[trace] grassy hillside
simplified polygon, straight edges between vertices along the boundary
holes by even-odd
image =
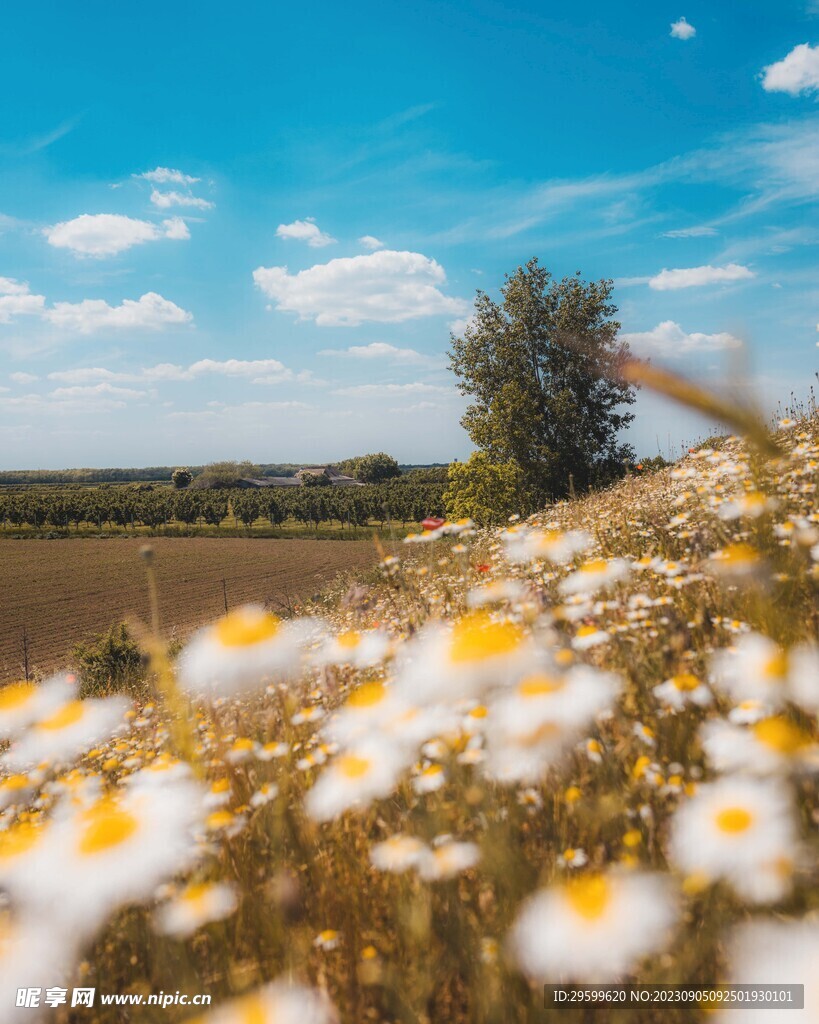
[[[320,989],[347,1021],[532,1022],[543,1019],[543,982],[636,980],[645,983],[804,982],[815,1015],[819,993],[807,961],[819,950],[817,869],[819,660],[817,638],[819,424],[814,418],[779,432],[780,457],[764,458],[733,437],[693,453],[673,467],[490,532],[455,523],[384,552],[378,574],[339,583],[310,607],[312,617],[279,622],[260,611],[236,612],[190,643],[173,671],[147,631],[158,701],[114,739],[94,736],[95,750],[76,756],[78,773],[111,790],[115,808],[130,807],[133,792],[160,795],[145,778],[146,764],[162,769],[162,801],[205,786],[208,803],[170,872],[203,887],[191,891],[178,880],[161,894],[160,921],[177,920],[173,935],[156,936],[156,880],[106,890],[92,945],[83,946],[85,983],[104,991],[205,991],[225,1001],[283,973]],[[666,1006],[593,1010],[599,1024],[688,1024],[700,1011]],[[33,772],[11,815],[30,829],[33,801],[50,776]],[[330,1021],[331,1011],[304,992],[294,1019]],[[121,859],[138,865],[151,841],[123,841]],[[74,876],[70,870],[48,882],[55,907]],[[245,1003],[224,1020],[261,1020],[257,1004]],[[582,1024],[593,1011],[564,1009],[559,1019]],[[145,1021],[186,1019],[174,1005]],[[743,1024],[749,1011],[736,1008],[725,1018]],[[114,848],[122,831],[112,826],[104,835]],[[80,875],[94,895],[104,881]],[[100,1024],[119,1019],[100,1007]],[[49,818],[39,803],[33,821]]]

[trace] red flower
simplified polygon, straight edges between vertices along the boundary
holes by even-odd
[[[435,517],[427,517],[420,523],[424,530],[434,530],[445,524],[445,519]]]
[[[477,571],[481,573],[486,573],[491,569],[490,564],[482,563],[476,566]]]

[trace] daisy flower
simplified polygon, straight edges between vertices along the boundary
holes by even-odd
[[[414,642],[406,646],[399,669],[398,690],[409,702],[422,704],[440,697],[450,700],[477,696],[489,686],[503,686],[535,666],[540,659],[529,636],[520,624],[505,618],[497,618],[484,611],[472,611],[459,619],[448,629],[436,623],[425,627]]]
[[[158,910],[155,916],[155,927],[157,932],[177,938],[183,938],[191,934],[203,925],[224,919],[234,913],[238,904],[237,888],[231,884],[222,882],[190,885],[177,896]]]
[[[313,942],[314,946],[325,951],[331,951],[336,949],[340,944],[340,936],[339,932],[333,929],[325,929],[316,936]]]
[[[421,878],[427,881],[436,881],[449,879],[475,866],[480,861],[480,851],[476,844],[468,842],[461,842],[453,840],[447,838],[432,849],[427,849],[419,860],[418,868]]]
[[[370,862],[378,870],[398,874],[417,867],[422,857],[427,851],[426,845],[418,838],[402,834],[397,834],[371,847],[370,853]]]
[[[280,789],[274,782],[265,782],[253,794],[250,800],[250,804],[252,808],[256,809],[266,805],[276,798]]]
[[[569,562],[574,556],[587,550],[593,542],[592,536],[583,530],[569,531],[528,529],[524,527],[506,531],[502,536],[507,559],[514,563],[528,563],[542,558],[560,564]]]
[[[579,848],[567,848],[558,856],[557,861],[558,865],[563,868],[577,869],[585,866],[588,862],[588,858],[584,850]]]
[[[776,508],[777,504],[776,500],[760,492],[753,491],[732,500],[727,501],[720,505],[717,513],[720,518],[727,521],[735,520],[744,517],[755,519]]]
[[[759,775],[765,775],[789,771],[800,764],[805,764],[809,756],[816,753],[816,745],[811,742],[811,737],[791,721],[781,716],[774,716],[760,719],[748,727],[717,720],[704,723],[700,732],[701,743],[708,759],[715,769],[722,772],[741,771]]]
[[[607,632],[593,625],[585,625],[580,627],[571,642],[571,646],[576,650],[583,651],[607,642],[611,641],[611,635]]]
[[[4,910],[0,915],[0,1004],[3,1008],[3,1024],[32,1024],[43,1019],[43,1003],[39,1012],[34,1008],[17,1005],[17,994],[20,989],[34,988],[41,992],[57,984],[65,987],[74,969],[75,945],[69,936],[56,930],[45,917],[37,919],[21,915],[14,916]]]
[[[538,673],[524,677],[512,690],[501,693],[490,705],[489,727],[487,731],[488,749],[487,774],[500,781],[536,782],[551,765],[559,760],[577,738],[593,721],[595,717],[610,707],[620,686],[615,676],[584,666],[578,666],[562,674]]]
[[[791,1008],[758,1010],[741,1007],[721,1012],[716,1019],[722,1024],[752,1024],[759,1021],[769,1024],[812,1024],[819,1019],[819,976],[815,967],[819,961],[819,922],[813,921],[756,921],[740,925],[731,932],[728,947],[731,983],[754,985],[790,985],[795,983],[804,984],[804,1008],[800,1010]]]
[[[629,574],[629,563],[624,559],[616,558],[611,560],[597,559],[584,562],[580,568],[561,581],[559,588],[560,592],[565,595],[590,594],[624,579]]]
[[[434,763],[424,768],[412,781],[412,785],[415,792],[419,794],[423,794],[433,792],[438,790],[444,786],[446,782],[446,774],[442,765]]]
[[[338,1016],[328,997],[318,990],[288,981],[279,980],[258,989],[251,994],[228,1002],[203,1015],[187,1021],[186,1024],[338,1024]]]
[[[502,579],[471,590],[467,593],[466,602],[468,608],[473,609],[483,608],[489,605],[510,602],[519,602],[525,599],[528,592],[526,587],[521,581],[512,579]]]
[[[677,909],[667,879],[646,873],[610,871],[603,874],[583,875],[537,893],[527,900],[518,914],[509,937],[510,953],[521,970],[535,981],[560,983],[571,982],[603,983],[616,981],[629,973],[644,956],[660,951],[666,946],[677,917]]]
[[[712,553],[709,557],[710,564],[715,574],[728,580],[744,580],[758,575],[763,563],[761,556],[755,548],[747,544],[738,542]]]
[[[361,632],[350,630],[339,634],[326,640],[313,655],[311,660],[318,665],[350,665],[359,670],[375,666],[383,662],[389,654],[391,646],[390,637],[384,632],[378,629]]]
[[[709,706],[713,700],[713,695],[707,686],[693,674],[685,672],[673,676],[652,689],[656,699],[665,707],[673,711],[683,711],[686,706],[693,705],[701,708]]]
[[[755,700],[777,707],[790,698],[793,689],[795,698],[799,696],[810,698],[811,691],[819,689],[814,672],[819,673],[819,659],[811,655],[812,648],[803,648],[791,655],[772,640],[758,633],[748,633],[741,636],[734,646],[716,652],[711,659],[711,682],[735,701]]]
[[[51,920],[62,924],[78,935],[90,935],[114,909],[149,896],[161,882],[192,864],[197,854],[194,831],[202,822],[202,793],[200,787],[187,779],[161,786],[136,784],[121,792],[105,795],[90,806],[59,808],[53,824],[26,857],[26,872],[16,871],[10,887],[23,904],[36,906],[47,912]]]
[[[407,767],[405,754],[393,744],[371,740],[335,757],[306,795],[305,806],[308,813],[315,821],[323,822],[336,817],[351,807],[361,808],[366,806],[374,799],[386,796],[392,791],[400,775]]]
[[[695,795],[679,808],[672,819],[669,846],[670,858],[694,881],[713,882],[723,878],[744,898],[756,903],[776,902],[790,889],[791,866],[797,851],[797,840],[791,795],[788,789],[775,780],[757,780],[739,776],[729,776],[717,781],[699,786]]]
[[[73,674],[65,673],[53,677],[38,685],[28,682],[18,682],[0,687],[0,739],[11,739],[38,720],[47,717],[62,705],[75,699],[78,679]]]
[[[317,627],[304,620],[284,622],[260,606],[247,605],[239,608],[198,632],[183,650],[179,659],[179,678],[181,686],[189,692],[206,696],[230,695],[262,688],[272,680],[294,673],[300,666],[303,647]]]
[[[12,769],[25,768],[46,763],[68,762],[97,744],[109,738],[114,731],[123,724],[123,719],[130,703],[122,697],[114,696],[101,699],[71,700],[60,705],[57,710],[38,720],[9,749],[0,760],[3,765]]]

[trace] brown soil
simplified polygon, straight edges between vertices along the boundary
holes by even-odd
[[[145,567],[139,551],[146,541],[137,539],[76,539],[0,542],[0,681],[22,675],[26,645],[30,669],[42,672],[59,667],[74,644],[129,618],[146,622],[149,616]],[[226,597],[229,608],[248,601],[267,603],[274,611],[290,610],[294,604],[317,593],[340,572],[372,564],[378,556],[371,541],[214,538],[151,538],[163,629],[184,638],[193,628],[223,613]]]

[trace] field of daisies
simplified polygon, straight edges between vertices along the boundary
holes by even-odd
[[[684,1022],[819,1022],[819,889],[817,885],[819,650],[817,643],[819,420],[783,421],[767,454],[733,436],[693,451],[673,467],[488,532],[465,522],[427,521],[425,532],[384,548],[379,574],[344,584],[296,618],[280,620],[261,607],[241,607],[200,631],[172,662],[157,622],[143,631],[151,699],[112,695],[78,699],[80,681],[68,674],[0,690],[0,885],[4,893],[0,954],[0,1021],[203,1022],[210,1024],[330,1024],[334,1022]],[[727,982],[806,984],[805,1010],[611,1009],[544,1011],[543,984],[616,982],[713,984]],[[100,993],[210,993],[209,1008],[100,1006]],[[18,1006],[19,988],[94,987],[95,1007]]]

